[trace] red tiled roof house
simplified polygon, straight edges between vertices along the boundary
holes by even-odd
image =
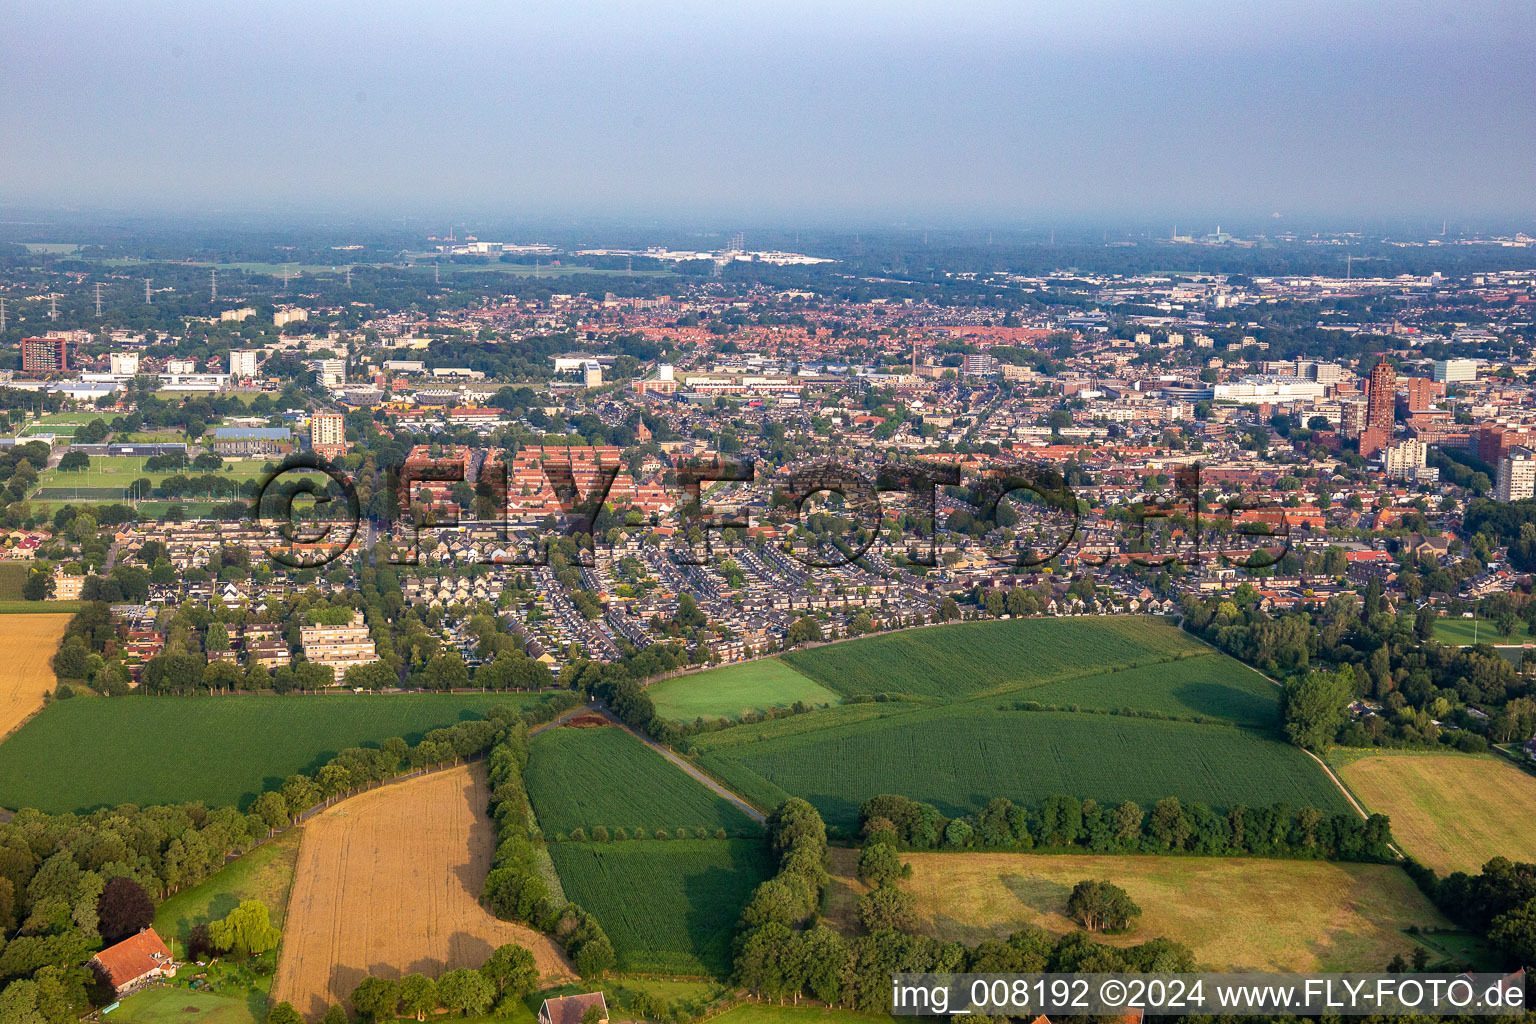
[[[98,969],[120,997],[147,981],[162,977],[172,977],[176,972],[176,966],[168,949],[153,928],[145,928],[137,934],[101,951],[92,958],[91,965]]]

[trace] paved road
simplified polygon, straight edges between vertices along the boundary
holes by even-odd
[[[664,757],[680,769],[713,792],[736,806],[756,822],[761,823],[766,822],[766,815],[739,795],[727,789],[681,756],[625,723],[602,704],[591,704],[580,710],[591,710],[602,715]]]

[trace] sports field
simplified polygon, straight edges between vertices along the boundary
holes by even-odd
[[[1514,632],[1508,638],[1500,634],[1495,623],[1486,619],[1442,618],[1436,620],[1434,624],[1434,636],[1440,643],[1452,646],[1464,646],[1476,644],[1485,644],[1497,646],[1510,645],[1522,645],[1536,640],[1526,630],[1523,623],[1518,623]]]
[[[283,924],[300,843],[301,829],[290,829],[237,858],[204,882],[171,896],[157,907],[154,922],[155,931],[168,941],[185,941],[195,925],[223,918],[245,900],[258,899],[270,910],[272,923],[280,928]]]
[[[513,941],[533,951],[546,985],[569,978],[569,968],[552,939],[526,926],[498,920],[477,902],[494,846],[494,831],[486,813],[488,795],[482,768],[465,766],[379,788],[338,803],[305,823],[273,994],[314,1019],[334,1003],[343,1003],[364,976],[441,975],[445,970],[479,966],[497,946]]]
[[[1112,667],[1126,668],[1193,655],[1209,655],[1210,649],[1160,619],[1145,615],[1088,618],[1032,619],[954,624],[899,632],[787,653],[782,658],[792,667],[840,694],[898,693],[928,700],[960,700],[1005,693],[1077,676],[1097,675]]]
[[[751,661],[695,674],[676,677],[652,684],[647,690],[658,714],[675,721],[692,721],[698,718],[739,718],[744,711],[790,706],[800,700],[810,705],[838,703],[838,695],[776,658]]]
[[[612,725],[592,728],[563,727],[547,730],[534,737],[524,780],[539,823],[546,835],[565,834],[580,826],[589,834],[594,826],[647,831],[705,828],[710,834],[722,828],[732,835],[759,835],[759,827],[735,805],[712,792],[624,730]]]
[[[1066,900],[1077,881],[1104,878],[1124,888],[1143,911],[1128,933],[1094,937],[1113,945],[1132,945],[1160,936],[1189,946],[1202,969],[1281,972],[1379,970],[1396,954],[1410,957],[1415,944],[1405,929],[1452,927],[1398,866],[1387,865],[1195,857],[915,853],[902,856],[912,867],[912,878],[899,884],[916,897],[921,932],[941,939],[972,943],[1034,925],[1062,935],[1079,927],[1065,915]],[[830,906],[846,930],[852,893],[863,889],[853,876],[854,851],[834,850],[835,894]]]
[[[55,687],[56,679],[49,663],[72,616],[65,614],[0,614],[0,651],[5,653],[0,660],[0,739],[6,737],[34,712],[43,707],[43,694]],[[9,806],[1,797],[0,806]],[[82,706],[92,702],[81,700]]]
[[[413,743],[430,730],[480,716],[496,705],[525,709],[543,698],[537,693],[479,694],[394,694],[291,696],[124,697],[54,702],[0,746],[0,807],[32,807],[54,814],[124,803],[169,804],[200,800],[211,806],[250,803],[261,791],[278,786],[288,775],[315,770],[340,750],[400,736]],[[0,616],[0,629],[21,616]]]
[[[1492,757],[1404,754],[1361,757],[1342,766],[1338,773],[1367,809],[1391,817],[1393,836],[1405,852],[1443,875],[1457,870],[1476,874],[1491,857],[1503,856],[1516,861],[1536,861],[1536,778]]]
[[[724,976],[730,972],[732,934],[740,912],[755,887],[775,870],[765,844],[758,840],[649,840],[602,843],[552,843],[548,847],[568,898],[595,914],[613,944],[620,971],[686,975]]]
[[[91,458],[89,467],[82,470],[63,471],[56,469],[45,470],[39,475],[37,496],[46,500],[67,500],[75,495],[92,500],[119,500],[132,495],[129,490],[136,479],[147,478],[156,486],[168,476],[181,475],[193,478],[215,476],[238,481],[255,480],[264,477],[266,461],[261,459],[227,460],[223,468],[206,474],[190,467],[178,470],[149,472],[144,471],[145,458],[122,456],[97,456]],[[240,497],[238,493],[218,495],[225,500]]]
[[[755,724],[727,730],[698,758],[699,764],[759,807],[776,807],[787,795],[801,796],[816,806],[829,826],[853,830],[859,805],[871,796],[890,791],[928,802],[950,816],[978,812],[990,798],[1000,796],[1031,806],[1058,792],[1112,804],[1132,799],[1148,807],[1166,796],[1206,803],[1219,811],[1236,804],[1265,807],[1278,802],[1315,806],[1329,812],[1348,812],[1350,807],[1319,766],[1298,749],[1262,733],[1230,727],[1090,714],[996,710],[987,702],[915,710],[812,730],[817,712],[792,719],[805,730],[757,742]]]

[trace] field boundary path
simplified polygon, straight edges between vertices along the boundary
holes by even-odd
[[[732,803],[760,825],[766,822],[765,813],[688,761],[651,737],[633,728],[618,717],[602,704],[594,704],[580,710],[593,710],[646,745],[714,793]]]

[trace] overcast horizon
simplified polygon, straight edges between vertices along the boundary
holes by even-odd
[[[0,208],[129,210],[142,213],[439,217],[739,220],[768,224],[1062,222],[1185,222],[1202,233],[1221,215],[1244,223],[1470,219],[1529,229],[1536,206],[1536,5],[1511,2],[1378,5],[1306,2],[1263,11],[1181,0],[1155,7],[1105,1],[1065,11],[984,4],[953,13],[932,5],[782,4],[734,11],[697,3],[643,9],[593,2],[532,11],[477,4],[426,12],[401,3],[332,7],[66,3],[12,10],[0,50],[8,87],[0,95]]]

